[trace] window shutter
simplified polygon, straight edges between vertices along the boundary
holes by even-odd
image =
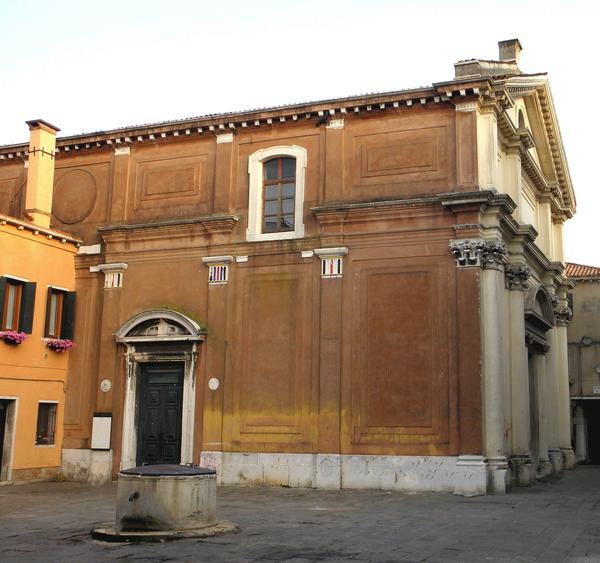
[[[76,304],[76,292],[65,292],[63,295],[62,316],[61,321],[61,330],[60,339],[73,339],[74,335],[75,308]]]
[[[6,277],[0,277],[0,323],[2,323],[3,315],[5,291],[6,287],[7,279]]]
[[[31,334],[32,330],[34,312],[36,289],[36,282],[24,282],[21,297],[21,304],[19,318],[19,331]]]
[[[52,287],[48,287],[47,294],[46,312],[44,330],[44,336],[47,337],[48,335],[50,319],[49,316],[50,312],[50,308],[52,293]]]

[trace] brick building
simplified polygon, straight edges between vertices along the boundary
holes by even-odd
[[[352,487],[451,491],[467,494],[501,491],[573,465],[570,435],[566,329],[561,322],[568,283],[563,275],[562,224],[575,212],[575,201],[547,76],[519,71],[519,40],[501,41],[499,61],[473,59],[455,64],[455,79],[421,88],[174,121],[58,138],[52,224],[85,241],[77,258],[77,346],[70,354],[63,465],[66,476],[102,480],[122,468],[150,462],[200,463],[218,467],[221,483],[256,483],[333,488]],[[0,147],[0,211],[20,216],[26,145]]]

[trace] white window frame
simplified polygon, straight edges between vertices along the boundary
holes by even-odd
[[[305,148],[294,145],[289,146],[275,146],[259,150],[249,156],[248,172],[249,176],[249,200],[247,241],[266,241],[292,239],[304,237],[304,226],[303,219],[305,172],[307,164],[307,152]],[[294,231],[267,233],[262,233],[263,211],[263,162],[277,157],[291,157],[296,159],[295,198]]]

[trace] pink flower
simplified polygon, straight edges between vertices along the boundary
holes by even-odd
[[[17,345],[22,343],[27,337],[27,333],[10,330],[5,331],[0,331],[0,339],[6,342],[4,343]]]
[[[52,350],[56,352],[61,353],[65,352],[73,347],[74,347],[74,342],[69,339],[54,339],[47,341],[46,346]]]

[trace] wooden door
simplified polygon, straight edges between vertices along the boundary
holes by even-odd
[[[183,363],[150,363],[141,365],[140,381],[138,399],[138,414],[137,427],[138,431],[137,446],[137,465],[152,464],[179,464],[181,459],[183,377]]]

